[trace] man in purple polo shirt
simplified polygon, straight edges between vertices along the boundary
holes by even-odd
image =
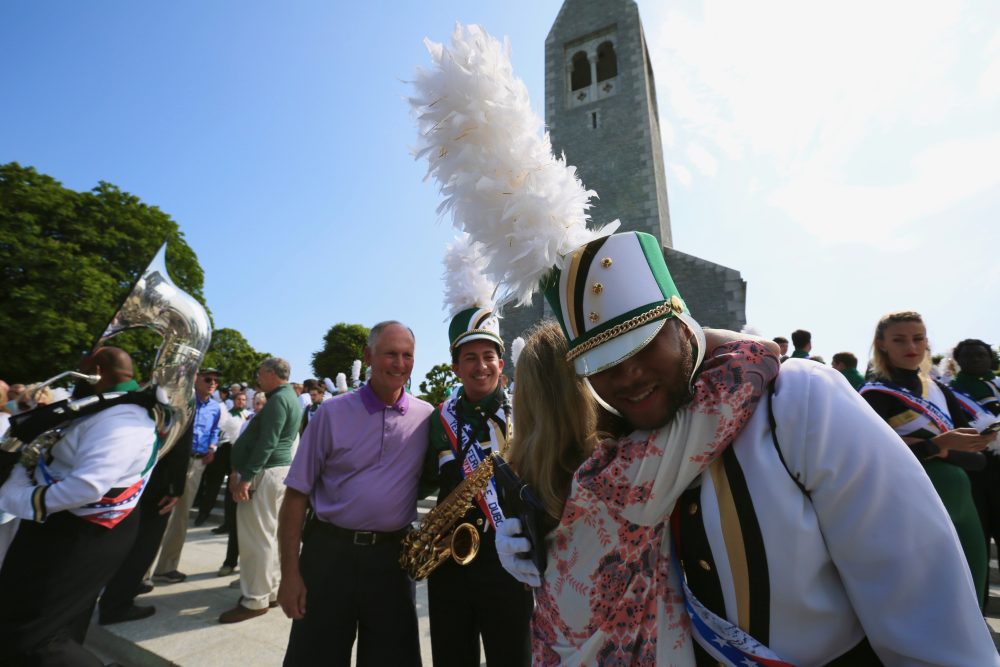
[[[293,621],[284,665],[313,665],[321,655],[324,664],[350,666],[352,646],[358,636],[358,665],[421,665],[413,583],[399,566],[400,540],[416,519],[418,484],[428,443],[432,405],[408,395],[403,389],[412,371],[415,341],[411,330],[395,320],[373,326],[363,354],[372,378],[359,391],[341,395],[321,404],[306,430],[285,482],[287,489],[278,521],[282,576],[277,600]],[[303,529],[308,504],[316,514]]]

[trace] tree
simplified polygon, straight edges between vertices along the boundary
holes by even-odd
[[[60,371],[73,368],[103,330],[161,244],[168,241],[167,267],[175,284],[203,304],[203,271],[175,222],[166,213],[103,181],[90,192],[77,192],[64,187],[53,178],[16,163],[0,165],[0,318],[0,338],[5,342],[0,364],[0,376],[8,381],[27,382],[41,380]],[[116,338],[114,342],[132,352],[142,375],[146,373],[160,341],[151,331]]]
[[[419,386],[421,393],[420,398],[436,406],[450,396],[452,387],[456,384],[457,379],[449,363],[441,363],[432,367],[425,376],[426,380],[421,382]]]
[[[337,323],[330,328],[324,337],[324,345],[322,349],[314,353],[312,357],[312,367],[317,378],[335,378],[337,373],[344,372],[350,381],[351,366],[354,360],[361,360],[370,329],[360,324]],[[361,378],[365,377],[365,368],[363,364]]]
[[[202,366],[219,369],[221,378],[224,383],[238,382],[242,384],[253,383],[256,379],[256,371],[263,360],[271,356],[270,354],[256,351],[246,340],[240,332],[229,328],[223,328],[213,332],[212,342],[202,364]]]

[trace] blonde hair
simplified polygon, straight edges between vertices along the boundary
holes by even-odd
[[[548,514],[556,520],[561,517],[574,473],[598,445],[596,403],[589,390],[566,360],[567,341],[559,325],[549,319],[538,324],[525,335],[525,345],[517,362],[513,397],[515,421],[514,434],[510,449],[511,465],[536,492]]]
[[[880,349],[878,343],[884,340],[886,329],[892,325],[904,322],[916,322],[924,325],[921,315],[914,311],[898,311],[886,314],[879,319],[875,331],[871,348],[871,365],[873,373],[878,377],[884,379],[890,379],[892,366],[887,353]],[[931,365],[931,358],[929,346],[927,352],[919,367],[920,375],[924,377],[928,376]]]

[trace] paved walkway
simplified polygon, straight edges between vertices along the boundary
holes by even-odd
[[[88,645],[107,662],[115,661],[127,667],[165,667],[169,665],[188,667],[207,667],[239,665],[245,667],[281,665],[291,624],[278,607],[259,617],[238,624],[224,625],[217,623],[218,615],[235,605],[241,592],[228,586],[238,576],[218,577],[216,573],[224,558],[227,538],[211,534],[213,523],[198,528],[190,528],[179,569],[189,575],[184,583],[158,586],[153,592],[137,598],[138,604],[155,604],[158,613],[148,619],[102,627],[93,623],[88,638]],[[427,614],[426,582],[417,584],[417,599],[423,663],[428,667],[432,665]],[[1000,638],[1000,585],[992,585],[987,620],[997,642]],[[995,554],[991,564],[991,581],[1000,583]]]
[[[217,577],[217,570],[223,563],[226,547],[226,537],[212,534],[211,530],[216,524],[208,523],[201,527],[189,529],[179,569],[189,575],[183,583],[159,585],[150,593],[137,598],[137,605],[155,605],[158,612],[148,619],[105,626],[92,623],[87,644],[107,661],[113,660],[129,667],[164,667],[168,665],[207,667],[239,665],[244,667],[281,665],[292,623],[278,607],[261,616],[240,623],[224,625],[218,623],[218,615],[236,605],[241,591],[228,586],[239,576]],[[417,584],[417,599],[423,663],[428,667],[432,664],[427,609],[426,582]]]

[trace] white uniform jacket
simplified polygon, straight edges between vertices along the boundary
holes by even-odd
[[[50,514],[64,510],[89,518],[106,513],[114,514],[133,509],[140,494],[122,494],[122,501],[106,507],[87,507],[102,500],[110,490],[134,487],[142,481],[151,461],[155,439],[155,424],[144,407],[123,403],[77,420],[68,427],[63,436],[51,449],[53,459],[46,468],[53,481],[48,484],[40,470],[35,470],[35,480],[31,480],[23,466],[16,465],[8,480],[0,489],[0,509],[23,519],[42,521]]]
[[[750,421],[725,455],[710,467],[678,504],[685,573],[702,602],[767,645],[782,659],[804,667],[826,664],[867,640],[885,666],[936,665],[952,667],[1000,666],[1000,659],[979,609],[970,573],[949,517],[921,465],[896,434],[885,424],[838,372],[814,362],[791,359],[782,365],[772,402],[778,442],[787,470],[772,440],[767,401],[762,399]],[[791,475],[798,477],[808,496],[797,486]]]

